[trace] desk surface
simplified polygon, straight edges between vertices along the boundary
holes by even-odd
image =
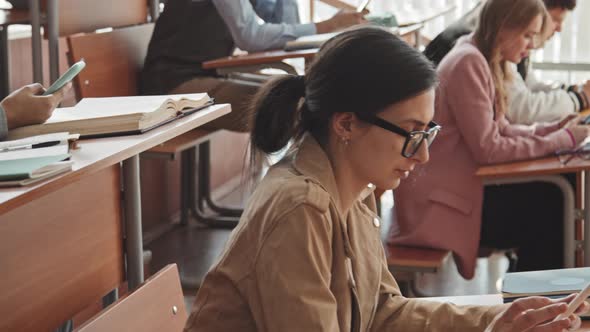
[[[52,191],[71,183],[84,176],[120,162],[160,144],[230,112],[232,107],[226,105],[214,105],[208,108],[155,129],[141,135],[136,135],[117,137],[82,140],[78,143],[80,148],[71,152],[74,163],[72,171],[35,185],[26,187],[0,189],[0,215]]]
[[[503,303],[502,296],[499,294],[493,294],[489,295],[485,295],[463,296],[439,297],[424,298],[422,299],[440,302],[450,302],[459,305],[494,305]],[[576,330],[576,332],[590,332],[590,321],[583,321],[581,329]]]
[[[14,24],[29,24],[30,20],[30,16],[28,10],[14,10],[0,9],[0,26],[5,27]]]
[[[487,179],[517,177],[539,175],[546,175],[578,172],[590,169],[590,160],[586,160],[578,157],[573,158],[565,165],[559,161],[558,157],[548,157],[546,158],[501,164],[480,167],[476,173],[476,175]]]
[[[319,49],[315,48],[313,49],[299,50],[293,51],[275,50],[238,55],[225,57],[204,62],[201,66],[205,69],[216,69],[232,67],[246,66],[259,65],[279,62],[286,59],[297,58],[311,59],[315,56]],[[399,29],[399,35],[402,37],[409,35],[421,29],[423,25],[419,24],[416,24]]]
[[[277,50],[262,52],[251,53],[240,55],[225,57],[204,62],[202,66],[205,69],[212,69],[239,66],[245,66],[262,64],[279,62],[285,59],[298,58],[310,59],[314,57],[318,50],[319,49],[306,49],[308,50],[287,51],[281,50]]]

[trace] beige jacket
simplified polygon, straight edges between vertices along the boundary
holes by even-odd
[[[345,218],[337,208],[338,193],[329,160],[319,145],[311,136],[307,136],[296,155],[271,168],[252,196],[238,227],[234,230],[220,259],[207,275],[199,292],[184,331],[397,331],[402,332],[425,331],[482,331],[502,307],[464,307],[404,298],[388,269],[380,237],[379,223],[375,212],[372,192],[363,193],[367,198],[364,203],[360,197]]]

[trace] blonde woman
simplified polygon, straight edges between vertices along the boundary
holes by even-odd
[[[521,267],[537,268],[530,260],[543,261],[561,249],[552,247],[552,242],[561,240],[559,229],[563,226],[559,217],[544,224],[532,218],[511,218],[511,211],[502,204],[494,212],[505,212],[501,218],[495,218],[481,212],[484,201],[484,186],[475,173],[480,166],[534,158],[552,154],[558,150],[574,148],[590,134],[590,127],[578,124],[579,120],[575,119],[529,126],[511,124],[505,117],[507,106],[507,88],[505,82],[510,72],[507,65],[520,62],[534,46],[534,40],[542,31],[546,8],[542,0],[488,0],[484,6],[475,32],[460,39],[455,47],[443,60],[438,69],[441,84],[437,92],[435,121],[444,127],[439,142],[431,148],[431,161],[425,165],[420,165],[395,193],[397,220],[390,233],[390,243],[440,248],[452,250],[460,273],[467,279],[473,278],[483,221],[483,240],[491,247],[516,245],[519,249]],[[532,209],[542,209],[544,202],[542,197]],[[557,234],[547,230],[547,226],[551,230],[557,229]]]

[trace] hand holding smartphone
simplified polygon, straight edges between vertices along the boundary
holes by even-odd
[[[557,316],[555,319],[556,320],[564,319],[575,313],[576,311],[579,307],[590,295],[590,284],[588,284],[568,305],[568,309],[563,313]]]
[[[85,65],[84,59],[80,61],[71,66],[68,70],[51,85],[42,95],[45,96],[52,94],[58,91],[71,81],[84,69]]]

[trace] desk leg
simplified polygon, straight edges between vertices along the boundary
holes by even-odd
[[[142,283],[144,279],[143,262],[143,246],[141,216],[141,204],[140,171],[139,156],[137,155],[123,161],[124,193],[125,210],[126,260],[128,286],[130,292]]]
[[[418,29],[414,32],[415,36],[415,45],[414,45],[417,50],[420,51],[421,43],[421,30],[423,29]]]
[[[43,73],[42,54],[41,31],[40,33],[41,26],[40,7],[39,0],[29,0],[30,17],[32,29],[32,54],[33,76],[33,81],[37,83],[43,83]]]
[[[47,16],[49,55],[50,80],[50,84],[56,81],[59,77],[59,42],[58,19],[58,0],[49,0],[47,10]]]
[[[1,71],[0,78],[0,99],[4,99],[9,93],[10,89],[9,61],[8,40],[8,26],[3,26],[5,27],[0,27],[0,60]]]
[[[584,249],[584,266],[590,266],[590,171],[587,170],[583,172],[584,178],[584,189],[583,194],[584,210],[584,235],[583,239],[584,243],[583,245]]]
[[[563,215],[564,243],[564,264],[566,268],[573,268],[575,264],[574,262],[575,252],[575,196],[573,187],[566,179],[558,175],[549,175],[545,176],[534,176],[519,178],[514,178],[486,180],[484,184],[514,184],[534,182],[543,182],[550,183],[556,186],[562,191],[563,195],[564,217]],[[586,180],[586,185],[589,185]]]

